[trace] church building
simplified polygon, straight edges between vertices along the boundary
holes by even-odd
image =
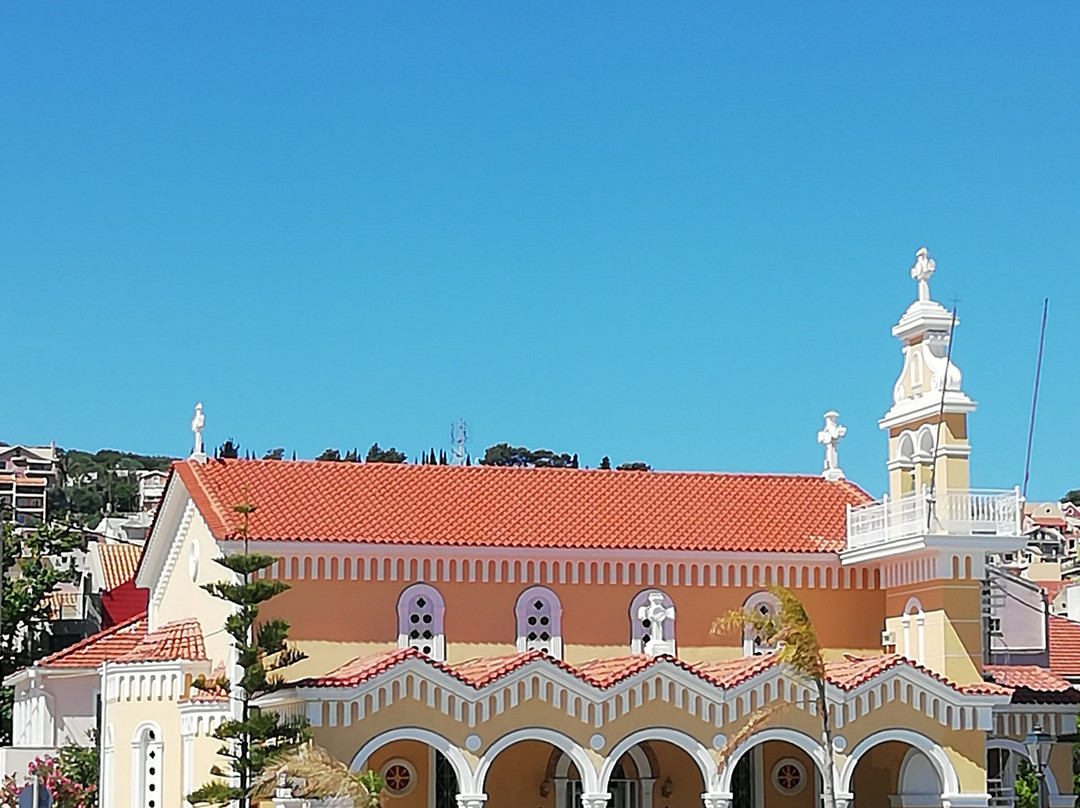
[[[953,316],[929,295],[934,262],[920,249],[912,273],[917,295],[891,331],[900,343],[902,366],[880,426],[887,436],[888,495],[877,501],[843,476],[835,449],[844,429],[830,412],[819,436],[827,455],[821,475],[661,472],[295,461],[217,460],[203,454],[198,413],[195,454],[172,468],[135,581],[151,593],[147,613],[81,646],[99,676],[103,804],[114,808],[179,808],[219,760],[213,732],[236,704],[190,687],[193,678],[226,670],[232,661],[225,606],[201,587],[227,577],[215,558],[244,551],[235,504],[250,503],[249,548],[279,559],[268,573],[291,587],[262,610],[291,622],[290,640],[307,654],[263,708],[308,717],[315,742],[355,769],[381,773],[389,808],[816,808],[825,778],[834,784],[838,808],[978,808],[1012,804],[1016,768],[1028,753],[1022,740],[1038,726],[1054,737],[1075,731],[1080,694],[1045,666],[992,664],[988,641],[987,556],[1021,548],[1023,504],[1018,489],[970,490],[967,419],[975,410],[948,349]],[[755,631],[714,635],[713,620],[734,609],[775,611],[774,583],[792,589],[803,602],[824,647],[834,738],[825,748],[814,688],[787,668]],[[1073,806],[1070,744],[1054,743],[1047,768],[1048,808]]]

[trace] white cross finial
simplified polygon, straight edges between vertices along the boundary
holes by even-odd
[[[830,411],[824,414],[825,423],[824,428],[818,433],[817,441],[825,446],[825,456],[823,468],[823,476],[826,480],[835,481],[844,479],[844,473],[839,467],[837,445],[840,439],[846,435],[846,427],[839,425],[837,421],[838,415],[837,411]]]
[[[203,446],[202,433],[205,423],[205,419],[201,402],[196,404],[194,416],[191,425],[191,429],[194,434],[194,447],[192,457],[196,459],[205,459],[205,454]]]
[[[916,252],[916,260],[910,271],[911,277],[918,282],[918,301],[926,301],[930,300],[930,295],[928,282],[936,267],[935,261],[929,258],[927,248],[923,247]]]

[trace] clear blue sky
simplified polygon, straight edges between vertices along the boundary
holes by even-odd
[[[204,401],[210,445],[231,437],[259,452],[279,444],[310,458],[325,448],[394,444],[411,455],[447,445],[449,422],[466,417],[474,456],[498,441],[579,453],[584,464],[642,459],[661,469],[817,472],[823,455],[814,439],[825,409],[837,408],[849,430],[839,456],[848,475],[876,495],[886,487],[884,435],[877,428],[899,369],[899,347],[888,331],[916,293],[907,271],[923,243],[937,260],[934,297],[961,306],[954,357],[979,408],[971,420],[974,485],[1011,486],[1021,480],[1042,298],[1052,297],[1030,493],[1048,499],[1080,485],[1076,295],[1080,248],[1080,4],[984,4],[330,3],[26,3],[6,5],[0,23],[0,242],[5,348],[0,440],[186,455],[193,404]]]

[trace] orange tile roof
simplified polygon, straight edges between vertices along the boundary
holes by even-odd
[[[1073,689],[1071,685],[1060,676],[1045,668],[1032,665],[1018,665],[1014,666],[998,665],[986,665],[983,673],[999,685],[1015,688],[1021,687],[1044,692],[1064,691]]]
[[[468,660],[452,664],[437,662],[410,647],[355,659],[322,676],[303,679],[292,683],[295,687],[354,687],[387,671],[406,660],[416,658],[478,689],[533,661],[543,660],[562,669],[598,689],[606,689],[635,674],[657,664],[670,663],[722,689],[730,689],[773,667],[777,663],[774,656],[766,655],[690,664],[669,656],[653,657],[638,655],[593,660],[574,666],[537,651]],[[850,690],[895,666],[906,665],[938,680],[957,691],[969,695],[1011,695],[1013,688],[990,682],[959,686],[900,655],[893,654],[864,658],[851,656],[825,664],[828,681],[844,690]],[[1029,686],[1036,690],[1034,679],[1029,679]]]
[[[125,655],[117,659],[118,662],[166,661],[181,660],[207,660],[202,631],[199,622],[195,619],[185,619],[166,624],[157,631],[145,635],[140,642]]]
[[[660,472],[630,472],[537,468],[469,467],[304,461],[213,460],[206,463],[182,460],[174,466],[217,539],[235,538],[241,521],[232,506],[245,501],[258,507],[248,523],[251,538],[441,545],[738,551],[837,552],[845,545],[845,506],[867,502],[871,497],[849,482],[828,482],[817,476]]]
[[[49,608],[50,619],[55,620],[63,619],[63,611],[65,607],[77,607],[81,596],[78,591],[53,591],[45,595],[45,600]]]
[[[98,551],[104,577],[104,588],[108,591],[116,588],[133,579],[135,575],[142,553],[143,548],[135,545],[97,543]]]
[[[95,668],[106,660],[113,661],[127,654],[139,644],[146,635],[147,621],[145,612],[124,622],[86,638],[66,648],[38,661],[36,665],[43,668],[64,667],[80,667]]]
[[[1048,620],[1049,658],[1051,670],[1058,675],[1070,678],[1080,678],[1080,623],[1050,614]]]

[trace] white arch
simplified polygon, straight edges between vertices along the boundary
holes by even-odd
[[[459,793],[466,794],[472,793],[473,772],[460,749],[442,736],[429,730],[416,727],[401,727],[378,734],[363,745],[350,762],[350,769],[357,772],[375,751],[392,742],[403,740],[419,741],[435,749],[444,755],[453,767],[458,780]]]
[[[900,435],[897,445],[897,454],[896,459],[907,463],[911,463],[915,452],[914,445],[915,447],[914,434],[909,430],[905,430]]]
[[[1032,762],[1025,746],[1022,742],[1008,738],[988,738],[986,742],[987,749],[998,748],[1007,750],[1018,754],[1030,763]],[[1047,766],[1045,770],[1046,781],[1051,801],[1056,796],[1061,796],[1055,777],[1051,768]],[[1069,793],[1068,798],[1073,800],[1073,795]]]
[[[933,427],[928,424],[924,424],[918,431],[916,448],[916,452],[921,455],[926,459],[933,459],[935,451],[936,437]]]
[[[143,734],[148,730],[154,730],[156,739],[163,740],[161,730],[159,726],[156,722],[149,720],[145,720],[138,725],[134,731],[131,740],[133,746],[140,744],[143,739]]]
[[[809,735],[794,729],[777,727],[765,729],[753,734],[736,747],[719,773],[717,791],[731,793],[731,781],[736,765],[743,755],[755,746],[771,741],[780,741],[788,743],[798,748],[807,754],[815,764],[823,777],[828,776],[831,767],[835,784],[836,780],[835,766],[831,766],[827,756],[819,743]]]
[[[717,776],[716,763],[707,748],[700,742],[688,734],[671,728],[656,727],[637,731],[626,737],[615,745],[602,764],[599,779],[599,793],[605,793],[612,772],[619,759],[642,742],[653,741],[665,741],[687,752],[694,760],[701,772],[706,793],[712,793],[716,791]]]
[[[924,753],[929,759],[937,772],[944,795],[960,793],[958,777],[953,765],[941,746],[920,733],[904,729],[889,729],[872,734],[857,744],[848,757],[841,771],[839,793],[850,793],[855,769],[862,756],[873,747],[886,742],[895,741],[904,743]]]
[[[634,744],[625,754],[629,755],[636,768],[638,778],[644,779],[656,777],[656,773],[653,769],[646,754],[639,744]],[[561,753],[555,768],[555,778],[567,778],[572,761],[565,753]],[[621,758],[614,758],[615,764]],[[614,767],[614,763],[612,763],[612,772]]]
[[[473,782],[473,793],[482,793],[488,771],[499,753],[518,742],[533,740],[545,742],[564,752],[574,763],[581,779],[584,794],[599,794],[597,772],[584,748],[566,735],[550,729],[535,727],[518,729],[503,736],[490,745],[479,760]]]

